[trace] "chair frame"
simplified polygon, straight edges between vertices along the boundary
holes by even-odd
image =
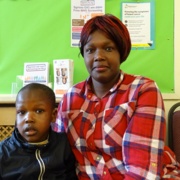
[[[168,144],[170,148],[174,151],[174,148],[173,143],[174,145],[173,139],[173,135],[172,131],[173,125],[173,115],[175,111],[179,106],[180,108],[180,102],[177,102],[179,103],[175,103],[169,110],[168,117]],[[180,111],[179,109],[178,111]]]

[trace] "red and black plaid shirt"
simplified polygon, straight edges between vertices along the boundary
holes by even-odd
[[[133,179],[152,179],[150,180],[160,179],[162,168],[162,162],[165,134],[165,116],[163,100],[160,92],[155,82],[145,77],[126,74],[121,71],[119,82],[112,87],[108,93],[101,99],[94,94],[91,89],[91,78],[72,87],[63,97],[58,109],[58,116],[56,122],[53,127],[55,131],[66,131],[74,153],[78,162],[77,167],[77,172],[80,180],[92,179],[96,180],[100,179],[107,180],[115,179],[119,180],[124,179],[128,180]]]

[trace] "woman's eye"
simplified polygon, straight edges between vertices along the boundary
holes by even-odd
[[[92,54],[93,50],[92,48],[88,48],[87,50],[86,48],[86,53],[90,54],[91,52]]]

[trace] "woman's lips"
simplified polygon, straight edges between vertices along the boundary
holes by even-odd
[[[99,72],[104,71],[105,71],[109,68],[106,66],[97,66],[93,68],[95,70]]]

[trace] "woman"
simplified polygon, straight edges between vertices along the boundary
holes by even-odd
[[[82,30],[80,40],[80,52],[84,59],[85,64],[90,76],[86,80],[75,85],[64,95],[58,109],[58,116],[53,130],[60,131],[66,131],[73,151],[78,162],[77,166],[78,178],[82,180],[92,179],[96,180],[100,179],[107,180],[115,179],[116,180],[126,179],[130,180],[147,179],[153,180],[162,178],[163,160],[163,155],[165,135],[165,116],[163,100],[160,92],[155,82],[149,78],[127,74],[118,68],[125,61],[128,56],[131,49],[131,43],[129,33],[126,27],[116,16],[108,15],[97,16],[87,21]]]

